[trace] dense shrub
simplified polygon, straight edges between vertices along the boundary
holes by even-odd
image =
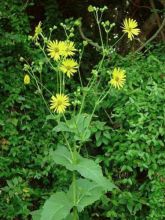
[[[17,1],[13,1],[11,7],[11,1],[0,2],[1,15],[0,19],[1,23],[0,30],[0,48],[1,52],[0,56],[1,60],[0,67],[0,88],[1,94],[0,101],[1,105],[0,112],[0,149],[1,153],[0,160],[0,186],[1,190],[0,193],[1,197],[0,206],[0,219],[13,219],[17,216],[17,219],[27,219],[27,215],[41,203],[45,193],[49,192],[49,188],[60,187],[61,184],[58,184],[57,176],[59,176],[59,170],[54,169],[49,161],[48,153],[50,149],[55,147],[57,135],[52,132],[52,125],[45,121],[46,112],[44,104],[40,99],[37,89],[32,85],[26,87],[23,83],[24,74],[27,73],[23,69],[20,59],[21,56],[28,57],[33,57],[36,59],[41,56],[38,51],[34,52],[29,42],[28,37],[30,30],[30,20],[26,13],[26,5],[22,4]],[[64,185],[65,185],[66,174],[61,169],[60,174],[62,177]],[[55,170],[50,172],[51,169]]]
[[[107,108],[107,112],[102,114],[99,118],[107,116],[107,119],[104,119],[105,124],[96,123],[96,128],[94,133],[96,144],[92,147],[102,151],[100,158],[105,167],[105,171],[110,174],[118,187],[119,185],[120,191],[111,195],[108,200],[105,206],[103,201],[103,206],[105,209],[103,216],[105,215],[111,219],[164,219],[165,215],[164,197],[165,189],[165,179],[164,166],[165,162],[164,153],[164,148],[165,144],[164,133],[165,124],[164,119],[165,110],[164,105],[165,100],[164,93],[165,80],[164,75],[165,71],[164,64],[163,48],[160,52],[153,51],[145,56],[133,56],[122,58],[122,61],[114,60],[115,64],[124,66],[127,71],[127,87],[119,94],[114,93],[114,98],[110,97],[104,104]]]

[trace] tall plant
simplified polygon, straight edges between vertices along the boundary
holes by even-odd
[[[39,77],[35,74],[36,70],[36,66],[34,63],[30,64],[22,57],[20,61],[25,61],[24,68],[25,72],[24,83],[29,84],[32,78],[38,90],[50,113],[50,117],[56,121],[57,125],[53,130],[63,136],[55,151],[50,153],[54,163],[63,166],[72,173],[72,182],[67,192],[61,191],[50,196],[41,209],[33,212],[32,215],[34,220],[38,219],[43,220],[47,219],[50,220],[72,219],[79,220],[79,213],[83,211],[85,207],[89,206],[99,199],[104,194],[117,188],[113,183],[112,180],[105,177],[99,164],[92,159],[86,158],[81,155],[81,150],[90,137],[91,133],[91,122],[95,114],[96,110],[111,93],[112,86],[118,89],[122,89],[126,80],[126,75],[125,70],[117,66],[108,72],[108,79],[105,83],[105,89],[101,88],[101,81],[105,79],[103,77],[104,67],[104,62],[108,62],[110,54],[114,51],[116,45],[125,34],[128,34],[128,38],[131,40],[141,31],[137,28],[138,24],[134,19],[126,19],[123,23],[123,35],[113,44],[109,44],[109,36],[114,25],[107,21],[102,20],[103,14],[107,7],[100,8],[89,6],[88,11],[94,15],[98,28],[100,39],[100,43],[96,44],[91,40],[87,39],[83,41],[79,50],[73,40],[75,27],[81,25],[81,20],[72,21],[67,24],[61,24],[64,30],[65,36],[65,40],[52,39],[52,33],[57,27],[50,28],[50,32],[47,38],[43,32],[40,22],[36,28],[34,36],[32,38],[36,45],[43,53],[47,63],[55,73],[56,77],[56,82],[53,93],[42,83],[42,70]],[[82,80],[80,67],[85,48],[88,43],[96,46],[96,50],[101,55],[101,59],[91,72],[90,76],[86,81]],[[76,92],[68,94],[68,90],[67,86],[71,81],[72,77],[77,74],[79,78],[80,85]],[[88,98],[94,96],[94,105],[85,112]],[[50,96],[50,107],[44,96],[45,92]],[[74,56],[78,57],[78,62],[73,58]],[[103,39],[106,35],[106,40]]]

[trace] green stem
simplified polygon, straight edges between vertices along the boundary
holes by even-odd
[[[83,90],[83,96],[81,106],[79,111],[79,115],[80,115],[83,109],[84,105],[84,103],[86,95],[87,92],[84,92]]]
[[[80,67],[81,62],[84,51],[84,45],[83,47],[79,57],[79,64],[78,62],[79,66]],[[81,76],[80,72],[80,68],[78,68],[78,72],[81,86],[83,89],[83,85]]]
[[[78,67],[78,71],[80,83],[82,88],[83,88],[82,77],[81,79],[80,69]]]
[[[62,76],[63,80],[63,92],[65,95],[65,74],[63,72]]]
[[[40,81],[42,85],[42,74],[43,73],[39,72],[40,76]],[[40,88],[41,90],[42,92],[42,87]]]
[[[102,47],[102,51],[104,51],[104,45],[103,40],[102,33],[100,25],[100,21],[101,22],[98,16],[98,14],[96,11],[96,21],[98,26],[100,38]]]
[[[105,94],[105,95],[102,96],[102,94],[105,92],[102,93],[96,102],[96,103],[90,116],[89,124],[88,125],[86,129],[87,130],[88,129],[91,122],[94,114],[97,107],[106,97],[109,93],[110,89],[110,87]],[[79,153],[81,149],[81,145],[79,148]],[[86,132],[85,130],[84,135]]]
[[[63,131],[61,131],[66,143],[71,154],[72,160],[74,160],[74,155],[72,151],[71,147]]]
[[[74,213],[73,220],[77,220],[77,210],[75,206],[73,209],[73,215]]]
[[[62,73],[58,72],[59,76],[59,83],[60,87],[59,85],[60,89],[60,93],[61,95],[61,91],[62,87],[61,89],[62,83],[61,74]]]
[[[76,196],[77,192],[76,187],[77,189],[76,182],[76,173],[77,172],[73,171],[73,205],[74,203],[73,212],[73,220],[78,220],[78,213],[76,205],[77,201],[77,194]],[[76,163],[77,158],[76,155],[77,154],[76,150],[76,146],[74,146],[74,162]]]
[[[83,109],[86,96],[87,96],[88,91],[91,91],[90,90],[95,82],[96,79],[95,78],[94,80],[92,75],[90,82],[89,80],[87,87],[88,89],[89,90],[83,93],[83,96],[81,106],[79,111],[79,115],[80,115]],[[104,53],[103,56],[101,60],[97,71],[99,72],[102,65],[104,61],[105,55]],[[99,81],[98,85],[100,83],[100,79]],[[91,85],[90,83],[91,81]]]

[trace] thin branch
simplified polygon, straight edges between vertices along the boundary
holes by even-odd
[[[163,28],[165,25],[165,18],[164,18],[162,23],[160,27],[159,28],[152,37],[148,40],[139,48],[135,51],[135,53],[140,51],[153,40],[154,40]]]
[[[150,0],[150,4],[153,10],[154,15],[155,13],[157,23],[159,28],[160,28],[161,25],[160,18],[157,12],[156,13],[156,9],[155,5],[154,0]],[[162,39],[165,43],[165,37],[162,30],[161,32],[160,30],[161,37],[162,35]]]
[[[79,25],[79,32],[82,38],[83,39],[89,43],[89,44],[93,46],[99,50],[103,49],[102,48],[102,47],[98,45],[98,43],[93,42],[93,41],[85,36],[83,32],[82,27],[83,26]]]

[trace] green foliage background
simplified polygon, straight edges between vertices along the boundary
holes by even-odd
[[[101,201],[84,211],[80,219],[100,219],[161,220],[165,219],[165,147],[165,98],[164,94],[165,82],[165,49],[163,45],[159,44],[151,48],[149,52],[143,55],[129,55],[124,57],[114,54],[111,59],[111,66],[108,61],[104,63],[105,79],[107,71],[116,65],[126,69],[127,75],[127,82],[124,90],[118,92],[114,90],[112,95],[104,102],[102,108],[96,110],[96,119],[90,126],[92,134],[84,149],[84,155],[88,151],[91,155],[96,157],[96,161],[100,161],[106,175],[111,176],[114,182],[120,189],[104,196]],[[36,89],[32,84],[25,86],[22,81],[25,73],[19,60],[21,56],[35,60],[43,59],[43,63],[38,63],[38,68],[45,62],[41,54],[33,48],[28,39],[28,35],[32,33],[33,20],[28,11],[33,6],[29,6],[27,10],[26,5],[17,1],[6,0],[5,3],[0,3],[0,73],[0,153],[0,219],[30,219],[30,212],[39,208],[52,192],[65,187],[71,176],[63,168],[53,165],[49,155],[50,150],[56,149],[57,144],[61,141],[61,137],[52,129],[57,125],[46,116],[49,114]],[[59,23],[62,17],[58,9],[58,3],[54,4],[49,0],[45,6],[44,20],[45,24],[45,30],[50,26]],[[48,84],[49,88],[54,88],[53,77],[47,66],[43,65],[43,81]],[[90,105],[94,105],[95,100],[88,96]],[[83,70],[88,69],[88,64],[85,58]],[[75,82],[75,87],[79,84]]]

